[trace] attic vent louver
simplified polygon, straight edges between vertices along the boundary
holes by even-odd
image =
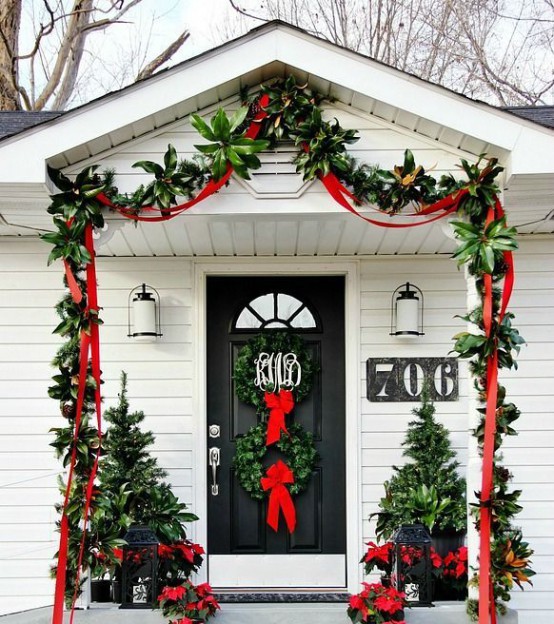
[[[260,169],[251,172],[251,180],[236,179],[242,184],[255,196],[261,198],[298,198],[310,186],[311,182],[304,182],[301,174],[296,174],[296,166],[292,162],[298,150],[292,142],[282,142],[274,149],[264,151],[258,154],[262,164]]]

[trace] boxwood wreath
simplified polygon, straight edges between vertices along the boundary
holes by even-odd
[[[296,403],[300,403],[312,390],[314,376],[318,370],[317,366],[310,356],[303,339],[298,336],[284,331],[274,331],[259,334],[250,340],[239,352],[233,371],[233,376],[235,392],[239,400],[255,408],[256,412],[260,415],[267,416],[268,410],[264,401],[264,390],[254,385],[253,381],[256,377],[256,359],[260,353],[294,353],[297,357],[302,373],[299,385],[291,389]],[[266,388],[270,392],[275,392],[277,388]]]
[[[266,436],[266,423],[258,423],[245,434],[237,438],[235,454],[233,461],[236,475],[241,486],[254,500],[263,500],[268,497],[269,492],[263,490],[261,484],[266,468],[262,463],[269,449],[265,444]],[[286,463],[294,473],[294,482],[289,489],[291,495],[297,495],[306,490],[309,485],[313,472],[319,458],[311,433],[305,431],[299,423],[292,423],[288,428],[290,436],[282,433],[280,439],[274,446],[286,457]]]
[[[48,260],[63,260],[68,294],[58,308],[62,321],[55,331],[66,338],[70,356],[55,359],[59,371],[48,393],[58,401],[67,426],[55,430],[55,446],[75,480],[67,479],[61,515],[60,553],[69,547],[67,559],[59,558],[53,624],[60,624],[64,615],[59,603],[65,589],[75,600],[79,566],[87,559],[84,549],[90,538],[85,519],[98,505],[91,495],[96,459],[101,447],[99,392],[101,381],[99,367],[89,360],[91,330],[94,335],[100,322],[94,271],[93,227],[102,227],[106,207],[136,221],[160,221],[172,218],[224,187],[232,173],[248,179],[250,170],[261,167],[256,154],[283,139],[292,140],[298,146],[297,169],[306,180],[319,179],[336,202],[366,221],[381,227],[408,227],[421,225],[457,213],[460,219],[451,223],[459,245],[454,255],[474,279],[479,303],[464,318],[473,329],[456,335],[454,349],[460,358],[471,358],[470,369],[478,391],[480,422],[474,433],[483,457],[483,480],[475,505],[475,523],[480,535],[479,568],[475,568],[474,583],[479,586],[479,603],[470,601],[469,610],[483,624],[488,623],[491,608],[501,612],[513,586],[530,582],[532,550],[514,526],[521,491],[510,489],[511,473],[502,466],[500,448],[506,436],[518,434],[513,426],[520,410],[508,401],[505,388],[498,383],[498,370],[516,368],[515,358],[523,341],[507,309],[514,277],[512,251],[517,249],[516,230],[508,225],[498,198],[500,190],[496,180],[503,169],[494,158],[481,158],[474,164],[461,160],[462,178],[446,175],[435,181],[406,149],[403,162],[390,171],[353,160],[346,148],[358,138],[355,130],[341,128],[339,121],[326,121],[320,107],[324,99],[292,77],[277,79],[241,94],[245,105],[230,117],[220,108],[209,123],[193,114],[191,123],[207,143],[197,146],[198,154],[190,160],[179,160],[174,146],[169,146],[162,165],[145,160],[135,164],[154,177],[151,183],[125,195],[118,192],[114,170],[97,174],[97,167],[88,167],[70,179],[57,170],[48,169],[49,176],[61,192],[53,195],[49,212],[53,217],[54,231],[42,237],[53,247]],[[405,213],[410,206],[412,221],[406,224],[387,217]],[[370,203],[376,218],[370,218],[356,208]],[[90,417],[97,411],[97,424]]]

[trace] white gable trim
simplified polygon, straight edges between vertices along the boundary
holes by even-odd
[[[348,88],[358,93],[362,105],[364,98],[375,99],[447,127],[480,139],[511,153],[507,164],[509,174],[554,173],[554,132],[495,108],[469,99],[363,56],[318,39],[299,30],[280,23],[270,23],[238,39],[146,80],[104,97],[42,125],[0,143],[0,160],[4,163],[0,175],[0,184],[45,184],[45,162],[64,151],[87,143],[174,107],[176,119],[185,101],[197,98],[195,108],[202,108],[200,95],[277,61],[328,82]]]

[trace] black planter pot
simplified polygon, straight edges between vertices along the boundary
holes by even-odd
[[[91,602],[104,603],[111,601],[111,582],[108,580],[101,579],[91,580]]]
[[[453,587],[445,580],[440,578],[435,580],[433,599],[437,601],[464,601],[467,597],[467,589],[457,589]]]
[[[450,552],[455,552],[460,547],[464,545],[466,533],[464,532],[455,533],[451,532],[439,532],[431,534],[432,545],[436,552],[443,558]]]

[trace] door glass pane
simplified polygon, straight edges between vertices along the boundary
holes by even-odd
[[[299,300],[289,295],[280,293],[277,295],[278,311],[278,318],[285,320],[288,320],[293,314],[302,304]]]
[[[298,315],[293,318],[291,323],[292,327],[299,328],[316,328],[316,323],[314,318],[310,311],[305,307]]]
[[[266,320],[274,318],[274,294],[270,293],[256,298],[249,304],[251,308],[255,310],[262,318]]]
[[[295,297],[288,294],[277,292],[272,292],[257,297],[248,303],[238,314],[234,327],[239,330],[253,330],[263,328],[294,329],[313,329],[319,327],[316,319],[305,303]]]
[[[246,329],[253,329],[261,327],[261,322],[248,308],[244,308],[240,314],[236,322],[236,327]]]

